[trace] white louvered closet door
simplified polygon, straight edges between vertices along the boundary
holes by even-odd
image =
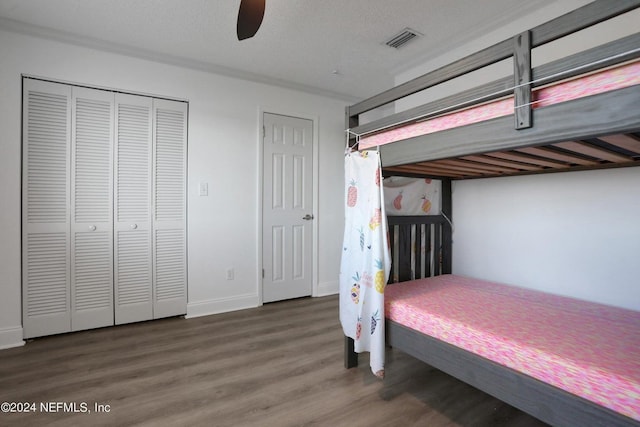
[[[187,103],[155,99],[153,111],[154,117],[154,143],[153,166],[154,172],[153,195],[154,219],[153,229],[154,279],[154,318],[167,317],[186,313],[187,295],[186,246],[186,181]]]
[[[46,82],[25,77],[23,84],[22,278],[23,286],[23,337],[28,338],[177,315],[186,313],[187,293],[186,249],[186,165],[187,103]]]
[[[23,329],[25,338],[59,333],[69,331],[71,326],[70,307],[70,282],[69,259],[70,244],[69,203],[70,155],[69,148],[70,132],[71,90],[69,86],[26,79],[23,86],[23,156],[22,231]]]
[[[152,280],[151,216],[152,150],[152,98],[132,95],[116,94],[116,139],[114,185],[115,219],[114,227],[115,323],[119,324],[152,319],[153,315]]]
[[[114,94],[106,91],[75,87],[71,90],[73,95],[72,112],[71,164],[71,304],[71,327],[73,331],[111,325],[114,323],[113,292],[113,216],[112,189],[114,109]]]

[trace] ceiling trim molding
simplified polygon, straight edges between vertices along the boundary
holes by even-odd
[[[145,49],[109,42],[96,38],[81,36],[65,31],[56,30],[11,19],[0,17],[0,30],[3,30],[64,43],[122,55],[144,60],[162,63],[205,72],[231,78],[283,88],[344,101],[349,104],[357,102],[361,99],[346,94],[330,91],[316,87],[283,80],[219,65],[172,55],[164,54]]]

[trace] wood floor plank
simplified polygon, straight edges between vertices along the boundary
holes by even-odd
[[[22,347],[0,351],[0,402],[49,402],[86,403],[92,413],[72,413],[68,412],[0,413],[0,425],[21,426],[117,425],[160,426],[377,426],[544,426],[541,422],[403,353],[390,349],[387,353],[387,377],[381,382],[370,373],[367,354],[360,355],[360,367],[348,370],[343,368],[343,338],[338,319],[338,298],[308,298],[270,304],[254,309],[190,319],[174,318],[34,339]],[[95,413],[94,403],[109,405],[109,413]]]

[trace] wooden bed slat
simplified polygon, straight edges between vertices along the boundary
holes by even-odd
[[[601,137],[599,139],[628,151],[636,153],[640,155],[640,138],[633,135],[620,134],[618,135],[613,135],[609,136]]]
[[[462,160],[453,159],[449,160],[443,160],[431,162],[434,164],[440,164],[445,166],[456,167],[460,167],[464,170],[474,171],[484,173],[508,173],[517,171],[516,168],[493,165],[485,163],[467,160]]]
[[[536,171],[540,170],[543,168],[531,165],[526,165],[521,163],[503,160],[498,159],[484,155],[471,155],[469,156],[465,156],[460,158],[479,162],[512,168],[517,170]]]
[[[582,154],[598,159],[605,160],[610,162],[619,163],[631,162],[633,160],[629,157],[606,150],[581,141],[568,141],[552,145],[569,151],[573,151]]]
[[[452,171],[451,169],[447,168],[431,166],[430,164],[427,163],[423,164],[419,164],[405,165],[387,168],[385,168],[385,171],[391,171],[427,174],[442,176],[448,176],[452,178],[460,178],[464,176],[464,174],[457,171]],[[473,173],[472,176],[480,176],[483,174],[477,173]]]
[[[486,173],[475,171],[464,170],[460,168],[453,168],[449,166],[445,166],[431,165],[429,162],[424,164],[420,164],[418,165],[421,169],[441,174],[449,174],[447,173],[458,174],[454,177],[483,177]]]
[[[459,173],[454,173],[450,171],[438,171],[430,169],[427,167],[422,167],[414,165],[406,165],[402,166],[396,166],[383,169],[385,174],[418,174],[426,176],[430,175],[437,176],[447,176],[453,178],[457,178],[463,175]]]
[[[560,169],[561,168],[565,168],[568,166],[565,164],[556,162],[522,154],[507,152],[494,152],[492,153],[487,153],[487,156],[499,158],[505,160],[510,160],[534,165],[542,167],[547,167]]]
[[[440,160],[423,164],[430,166],[441,167],[445,170],[450,170],[463,172],[466,175],[471,175],[475,174],[484,175],[488,173],[501,173],[505,171],[505,168],[501,168],[496,166],[486,165],[460,160]]]
[[[566,153],[562,153],[551,149],[546,147],[528,147],[526,148],[518,149],[514,151],[516,151],[541,157],[545,157],[550,159],[555,160],[561,161],[566,163],[583,165],[588,166],[592,166],[598,165],[598,162],[574,155]]]
[[[608,167],[606,165],[616,165],[637,164],[640,159],[640,138],[632,134],[619,134],[595,138],[593,142],[587,141],[568,141],[545,146],[526,147],[505,151],[447,159],[422,162],[383,168],[386,174],[394,173],[416,176],[448,177],[455,179],[486,177],[495,177],[527,173],[569,170],[579,170]],[[629,156],[613,150],[619,148],[630,154]],[[603,146],[596,145],[599,141]]]

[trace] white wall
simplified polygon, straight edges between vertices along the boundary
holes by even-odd
[[[318,295],[338,292],[339,252],[343,226],[342,203],[342,158],[344,146],[343,128],[345,102],[282,88],[225,77],[172,65],[163,64],[0,30],[0,201],[0,348],[21,344],[20,226],[21,132],[21,73],[77,83],[189,100],[188,159],[188,315],[199,315],[259,305],[260,265],[258,245],[260,210],[258,203],[260,190],[258,125],[260,110],[316,118],[319,176],[316,216],[319,225],[314,293]],[[197,197],[197,187],[202,180],[209,183],[209,197]],[[225,280],[226,268],[235,268],[235,280]]]
[[[640,167],[630,168],[463,181],[454,182],[453,199],[453,217],[455,228],[453,250],[454,273],[526,287],[632,309],[640,310],[640,277],[638,270],[640,247]]]
[[[482,278],[632,309],[640,310],[640,276],[636,270],[640,249],[640,168],[629,168],[518,177],[460,181],[454,182],[453,201],[454,240],[453,253],[453,273]],[[553,3],[457,50],[432,60],[397,76],[396,85],[505,39],[585,4],[587,0],[562,0]],[[636,10],[568,39],[534,51],[534,66],[636,32],[640,11]],[[457,80],[441,87],[396,103],[398,111],[508,75],[513,71],[509,60]]]

